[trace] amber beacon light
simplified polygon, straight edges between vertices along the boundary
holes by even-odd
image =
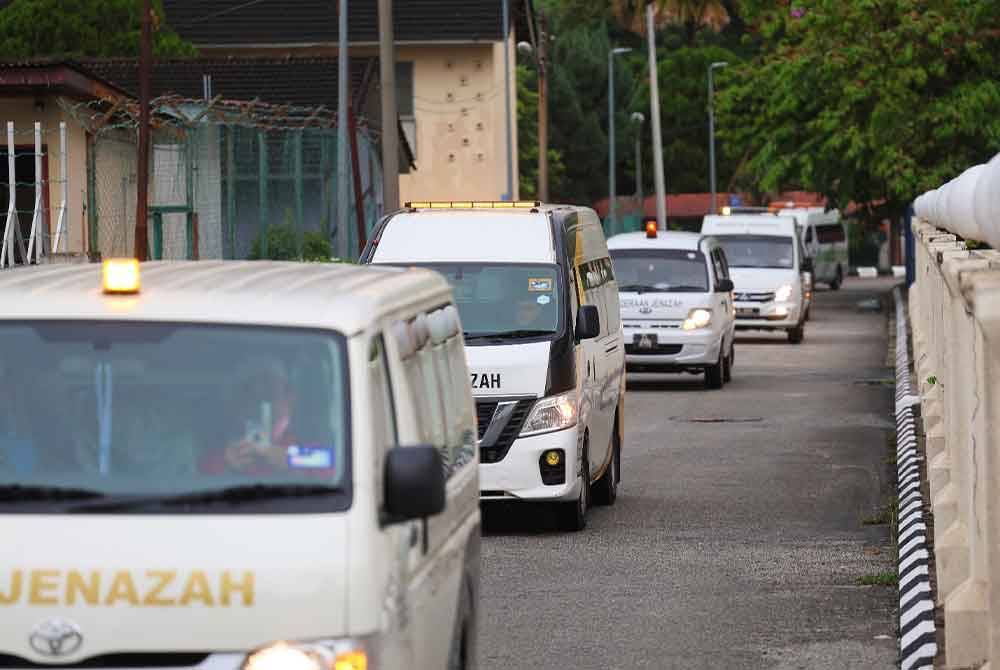
[[[121,259],[108,259],[103,262],[102,285],[105,294],[137,294],[140,289],[140,266],[138,260],[133,258]]]

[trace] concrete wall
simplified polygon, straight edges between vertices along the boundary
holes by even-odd
[[[0,123],[2,127],[2,141],[6,147],[6,123],[13,120],[17,134],[14,140],[18,146],[24,146],[30,151],[34,151],[33,123],[37,121],[41,122],[44,133],[43,142],[46,146],[49,180],[58,180],[60,172],[59,141],[59,123],[64,120],[67,124],[67,159],[68,199],[66,217],[68,240],[67,250],[71,252],[82,252],[85,248],[87,236],[87,217],[85,208],[87,184],[86,173],[86,136],[83,128],[62,110],[54,97],[40,98],[45,107],[38,112],[35,108],[35,98],[30,97],[0,98]],[[61,201],[61,184],[49,183],[49,234],[54,234]],[[0,168],[0,181],[6,182],[7,167],[5,162]],[[6,213],[0,215],[0,221],[5,219]]]
[[[954,234],[916,217],[912,226],[915,237],[916,280],[909,292],[909,303],[914,343],[914,363],[926,440],[926,466],[934,528],[938,606],[944,614],[945,654],[948,668],[981,667],[1000,668],[1000,251],[972,251]]]

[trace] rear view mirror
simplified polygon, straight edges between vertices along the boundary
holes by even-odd
[[[411,520],[427,518],[443,511],[446,503],[446,485],[443,462],[437,449],[432,446],[395,447],[388,452],[385,465],[383,524],[391,524]]]
[[[581,305],[578,310],[575,327],[575,339],[579,341],[596,338],[600,332],[600,322],[599,313],[597,307],[593,305]]]
[[[730,292],[734,290],[734,285],[731,279],[721,279],[717,281],[716,288],[716,292],[721,292],[726,293]]]

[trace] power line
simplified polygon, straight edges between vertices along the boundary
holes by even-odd
[[[188,26],[206,21],[238,11],[261,3],[268,0],[248,0],[248,1],[235,6],[220,10],[200,17],[176,24],[172,25],[173,28]]]

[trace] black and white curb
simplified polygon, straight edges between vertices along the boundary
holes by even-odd
[[[896,398],[898,502],[899,506],[897,547],[899,551],[900,635],[900,660],[902,670],[932,670],[937,650],[934,614],[934,604],[930,581],[927,531],[922,512],[921,478],[917,445],[916,422],[913,406],[919,403],[919,396],[913,392],[909,369],[908,340],[909,336],[901,292],[897,287],[894,292],[896,310]]]

